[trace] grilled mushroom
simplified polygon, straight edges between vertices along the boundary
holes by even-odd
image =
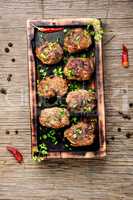
[[[59,60],[61,60],[63,56],[63,52],[62,48],[59,43],[55,42],[47,42],[47,41],[41,46],[36,48],[36,56],[40,59],[43,64],[55,64],[59,62],[61,61]]]
[[[47,127],[55,128],[56,129],[64,127],[68,125],[69,125],[69,112],[64,108],[55,107],[51,108],[47,108],[41,111],[41,113],[39,119],[41,125]]]
[[[64,132],[64,137],[68,139],[68,140],[71,144],[72,146],[77,147],[91,145],[94,141],[95,136],[94,133],[96,126],[95,122],[93,121],[87,122],[89,123],[83,122],[82,121],[77,124],[72,126]]]
[[[78,51],[88,48],[92,43],[91,37],[89,33],[85,30],[81,28],[74,28],[76,29],[71,29],[66,35],[64,39],[64,48],[70,53],[78,52]]]

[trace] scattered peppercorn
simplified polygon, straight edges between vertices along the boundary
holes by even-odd
[[[16,61],[15,58],[12,58],[11,61],[14,62]]]
[[[10,41],[8,44],[9,47],[12,47],[13,45]]]
[[[129,107],[132,108],[133,107],[133,103],[129,103]]]
[[[10,51],[8,47],[6,47],[5,50],[6,54],[7,53]]]
[[[15,134],[17,135],[18,134],[18,130],[15,130]]]
[[[112,135],[111,140],[115,140],[115,137],[113,136]]]
[[[0,89],[0,93],[1,93],[6,95],[7,93],[6,89],[2,88]]]
[[[121,132],[121,128],[116,129],[119,131],[117,132]]]
[[[10,82],[12,77],[12,74],[9,74],[7,78],[7,81]]]
[[[10,134],[9,129],[8,131],[7,129],[5,133],[8,135]]]
[[[109,144],[109,140],[106,140],[106,143]]]
[[[133,133],[128,132],[129,133],[126,133],[127,140],[128,139],[130,139],[133,134]]]
[[[123,89],[123,93],[127,93],[127,90],[125,89]]]

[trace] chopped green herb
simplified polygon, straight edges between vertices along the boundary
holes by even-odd
[[[48,85],[45,85],[45,91],[48,91],[49,87],[48,89]]]
[[[78,118],[76,117],[72,117],[71,120],[72,123],[76,124],[78,122]]]
[[[58,144],[58,142],[55,136],[56,132],[53,128],[52,131],[51,129],[48,133],[47,131],[47,139],[49,139],[49,141],[50,141],[54,144]]]
[[[69,146],[71,145],[65,144],[64,144],[65,149],[67,150],[71,150],[73,149]]]
[[[96,91],[95,89],[91,88],[90,89],[89,87],[88,92],[93,93],[97,92]]]
[[[73,103],[72,108],[75,108],[79,105],[76,103],[77,102]]]
[[[89,32],[91,36],[94,36],[95,35],[95,31],[91,31]]]
[[[77,128],[77,130],[76,128],[74,132],[78,135],[81,135],[82,131],[80,128]]]
[[[75,41],[79,42],[80,40],[80,36],[77,36],[75,39]]]
[[[61,110],[60,114],[62,118],[65,114],[65,112],[63,108],[62,111]]]
[[[96,41],[100,41],[102,38],[104,31],[102,29],[97,32],[95,32],[95,34],[94,38]]]
[[[60,38],[58,36],[56,40],[58,44],[59,42],[60,44]]]
[[[41,153],[43,155],[47,155],[48,153],[48,148],[46,144],[42,143],[43,144],[39,144],[39,153]]]
[[[65,57],[63,59],[65,65],[67,62],[67,58]]]
[[[48,67],[42,68],[42,66],[41,65],[37,65],[37,69],[40,77],[40,79],[44,79],[47,75],[48,71]]]
[[[81,85],[78,83],[70,83],[69,86],[69,91],[73,91],[77,90],[81,88]]]
[[[82,54],[81,56],[82,58],[86,58],[86,54]]]
[[[68,69],[67,72],[67,76],[70,78],[75,74],[73,69]]]
[[[55,141],[54,144],[57,145],[58,143],[58,141]]]
[[[95,54],[93,50],[91,53],[90,51],[90,56],[93,57],[95,56]]]
[[[65,28],[63,31],[65,33],[69,32],[67,31],[69,30]]]
[[[86,112],[92,112],[92,111],[91,107],[85,107],[84,110]]]
[[[87,24],[86,30],[89,31],[91,27],[91,24]]]
[[[41,137],[45,140],[47,139],[47,135],[45,134]]]
[[[64,73],[62,67],[58,67],[54,69],[53,72],[55,76],[63,77]]]

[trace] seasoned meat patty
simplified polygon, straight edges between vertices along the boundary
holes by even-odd
[[[69,110],[75,112],[73,111],[80,112],[90,112],[95,108],[96,104],[96,96],[95,92],[93,92],[89,91],[82,89],[74,91],[68,93],[66,100],[67,104]]]
[[[69,125],[69,112],[64,108],[55,107],[51,108],[47,108],[41,111],[41,112],[39,120],[41,125],[47,127],[55,128],[56,129],[64,127],[67,125]]]
[[[59,62],[61,61],[59,60],[61,60],[63,56],[63,52],[62,48],[59,43],[55,42],[47,42],[47,41],[41,46],[36,48],[36,56],[40,59],[43,64],[55,64]]]
[[[76,29],[71,29],[66,35],[64,39],[64,48],[70,53],[78,52],[78,51],[88,48],[92,43],[91,37],[89,33],[85,30],[81,28],[74,28]]]
[[[64,137],[68,139],[72,146],[76,147],[83,146],[91,145],[93,142],[95,137],[94,133],[96,126],[95,122],[91,121],[87,123],[83,122],[79,122],[78,124],[74,125],[67,129],[64,133]]]
[[[64,96],[67,92],[68,87],[67,85],[67,81],[64,79],[60,77],[54,76],[56,77],[48,77],[44,80],[40,81],[40,83],[38,85],[38,92],[40,96],[43,96],[48,98],[53,97],[57,95],[58,96]]]
[[[94,71],[94,59],[92,58],[79,58],[81,57],[74,58],[70,57],[68,60],[68,61],[65,67],[64,68],[64,73],[66,77],[70,80],[80,80],[78,81],[88,80],[90,79],[92,74]]]

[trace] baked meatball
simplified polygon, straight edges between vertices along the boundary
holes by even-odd
[[[89,33],[85,30],[81,28],[74,28],[76,29],[72,29],[69,31],[68,32],[64,38],[64,47],[69,53],[73,53],[77,52],[81,50],[83,50],[89,47],[92,43],[91,37]]]
[[[41,125],[47,127],[55,128],[56,129],[64,127],[68,125],[69,125],[69,112],[64,108],[55,107],[51,108],[47,108],[41,111],[41,113],[39,119]]]
[[[41,46],[36,48],[36,56],[40,59],[43,64],[55,64],[59,62],[60,62],[61,58],[62,60],[63,54],[63,50],[59,43],[55,42],[47,42],[47,41]]]
[[[77,80],[81,81],[85,80],[89,80],[94,71],[94,59],[92,58],[82,58],[78,57],[76,58],[70,57],[68,60],[68,61],[64,68],[64,73],[66,77],[70,80]]]
[[[43,97],[49,98],[53,97],[57,95],[57,96],[61,96],[61,97],[65,95],[66,94],[68,89],[67,82],[66,80],[60,77],[54,76],[56,77],[48,77],[44,80],[41,80],[39,84],[38,85],[38,92],[40,96],[45,96]]]
[[[83,90],[85,89],[82,89],[74,91],[68,93],[66,100],[68,109],[69,110],[73,112],[89,112],[93,111],[94,107],[95,109],[96,103],[96,93],[91,91]]]
[[[67,129],[64,133],[64,137],[68,139],[68,140],[71,144],[72,146],[77,147],[91,145],[94,141],[95,136],[94,133],[96,126],[95,122],[91,121],[87,123],[83,122],[79,122],[78,124],[74,125]]]

